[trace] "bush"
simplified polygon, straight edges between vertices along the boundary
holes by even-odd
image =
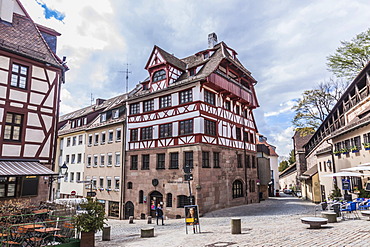
[[[336,184],[335,184],[331,194],[329,196],[330,199],[335,200],[339,200],[342,196],[341,191]]]
[[[73,217],[73,222],[78,232],[96,232],[103,229],[104,225],[106,224],[105,219],[106,221],[105,211],[102,205],[98,202],[90,198],[87,203],[84,203],[80,204],[81,210],[85,212],[84,213],[77,215]]]

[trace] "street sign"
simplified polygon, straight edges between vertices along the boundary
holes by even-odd
[[[71,191],[71,196],[75,196],[76,195],[76,191]]]
[[[95,197],[96,196],[96,192],[87,192],[87,197]]]
[[[191,173],[191,167],[187,164],[188,165],[184,166],[184,172],[188,174],[189,173]]]

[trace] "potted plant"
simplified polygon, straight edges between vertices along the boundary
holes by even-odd
[[[334,154],[334,155],[338,156],[342,153],[341,152],[340,150],[337,150],[333,152]]]
[[[353,146],[350,148],[352,153],[359,152],[359,150],[358,146]]]
[[[349,149],[347,148],[343,148],[342,150],[341,148],[341,153],[346,154],[350,153],[349,152]]]
[[[88,198],[88,202],[80,204],[81,210],[84,212],[80,214],[73,217],[73,221],[75,228],[76,226],[77,231],[81,233],[81,243],[80,247],[95,247],[95,233],[100,230],[102,230],[105,224],[106,224],[105,219],[106,221],[105,211],[103,207],[99,202],[95,201],[91,198]]]
[[[365,149],[366,150],[370,150],[370,143],[363,143],[363,145]]]

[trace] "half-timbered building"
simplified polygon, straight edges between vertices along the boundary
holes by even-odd
[[[128,103],[126,158],[126,173],[125,216],[143,217],[155,214],[150,205],[162,203],[167,217],[183,216],[184,206],[190,203],[199,204],[201,213],[217,209],[259,201],[256,186],[257,180],[256,157],[256,124],[252,112],[258,105],[254,87],[256,81],[237,58],[237,52],[222,42],[218,43],[215,33],[209,35],[209,48],[181,60],[155,45],[145,67],[149,76],[129,94]],[[184,178],[184,167],[189,167],[192,175],[190,186]],[[191,189],[192,197],[188,197]]]
[[[56,125],[58,117],[60,88],[66,68],[63,63],[55,54],[56,44],[56,39],[60,34],[53,30],[34,23],[22,5],[19,0],[1,0],[0,6],[0,127],[0,199],[29,198],[36,202],[48,199],[48,176],[53,175],[54,156],[55,152]]]

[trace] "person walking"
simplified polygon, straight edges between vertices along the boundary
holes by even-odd
[[[162,208],[160,204],[159,203],[156,209],[156,222],[158,226],[158,220],[161,219],[162,221],[162,225],[164,225],[163,212]]]

